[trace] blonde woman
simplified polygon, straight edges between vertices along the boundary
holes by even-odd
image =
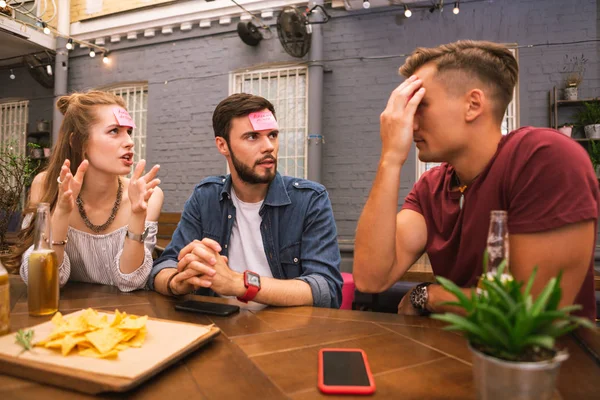
[[[163,201],[163,194],[159,187],[160,180],[155,178],[159,169],[157,164],[144,175],[145,160],[141,160],[135,167],[131,179],[125,178],[133,166],[134,145],[131,135],[135,125],[127,112],[122,98],[105,92],[92,91],[60,97],[56,105],[64,116],[57,142],[48,168],[33,180],[30,198],[30,208],[41,202],[50,203],[52,212],[52,247],[58,258],[60,283],[62,287],[68,280],[113,285],[125,292],[143,288],[152,267],[152,252],[156,242],[157,221]],[[33,222],[22,232],[23,243],[12,256],[21,259],[20,275],[27,284],[28,276],[28,257],[32,250],[31,241]]]

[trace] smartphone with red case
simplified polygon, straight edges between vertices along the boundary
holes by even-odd
[[[375,386],[373,377],[364,351],[360,349],[340,348],[324,348],[319,351],[318,360],[319,365],[318,376],[318,387],[320,391],[326,394],[352,394],[367,395],[375,392]]]

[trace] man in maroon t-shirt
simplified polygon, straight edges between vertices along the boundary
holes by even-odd
[[[536,296],[552,277],[563,271],[561,305],[582,304],[581,315],[595,319],[595,305],[593,268],[596,225],[599,206],[598,181],[586,152],[579,144],[551,129],[526,127],[502,137],[501,123],[517,81],[518,66],[510,51],[500,45],[487,42],[462,41],[430,49],[419,48],[407,60],[400,73],[409,78],[393,92],[381,117],[382,154],[373,187],[358,224],[354,260],[354,277],[357,288],[365,292],[380,292],[392,286],[424,252],[428,253],[435,274],[451,279],[468,294],[482,272],[482,259],[485,248],[491,210],[506,210],[508,214],[510,271],[517,280],[526,281],[536,265],[538,271],[532,292]],[[439,304],[456,299],[440,286],[422,284],[413,289],[399,304],[399,313],[412,315],[447,311],[449,307]],[[419,160],[426,162],[443,162],[440,166],[425,173],[407,197],[401,211],[396,216],[401,169],[407,159],[413,140],[419,152]]]

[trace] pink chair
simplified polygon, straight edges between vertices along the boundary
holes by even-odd
[[[342,303],[340,309],[346,309],[351,310],[354,299],[355,287],[353,276],[351,273],[342,272],[341,274],[343,279],[342,294]]]

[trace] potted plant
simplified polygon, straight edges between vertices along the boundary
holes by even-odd
[[[571,137],[574,124],[572,123],[565,123],[559,126],[558,129],[558,131],[568,137]]]
[[[594,169],[596,173],[596,175],[600,180],[600,143],[594,140],[590,140],[587,149],[588,154],[592,163]]]
[[[587,319],[571,316],[570,312],[581,308],[576,305],[558,308],[562,293],[560,286],[561,274],[550,280],[535,301],[530,293],[537,271],[536,267],[525,287],[510,276],[501,277],[507,262],[502,263],[495,274],[487,274],[487,253],[484,257],[484,278],[480,281],[483,291],[479,294],[473,289],[470,296],[466,296],[454,283],[441,277],[436,278],[442,286],[457,297],[458,301],[446,303],[466,310],[466,316],[449,313],[435,315],[431,317],[450,323],[445,329],[463,332],[469,342],[469,347],[473,355],[473,367],[477,397],[481,399],[500,399],[504,400],[531,399],[542,400],[552,398],[555,387],[555,379],[561,363],[568,358],[568,352],[556,348],[555,339],[581,326],[593,328],[593,324]]]
[[[51,146],[49,141],[44,139],[45,140],[40,140],[38,144],[43,150],[43,157],[46,158],[50,157],[51,153]]]
[[[565,55],[565,64],[562,71],[566,75],[564,92],[565,100],[577,100],[578,96],[578,88],[582,81],[585,70],[585,66],[588,60],[582,55],[580,56],[571,56]]]
[[[577,113],[576,116],[579,125],[584,127],[585,134],[587,138],[592,139],[600,139],[600,101],[592,103],[590,102],[584,102],[583,105],[584,108]]]
[[[25,187],[30,185],[35,175],[39,169],[40,163],[27,156],[24,152],[19,152],[17,143],[10,141],[4,143],[0,148],[0,254],[8,248],[5,238],[11,217],[20,210],[22,195]]]

